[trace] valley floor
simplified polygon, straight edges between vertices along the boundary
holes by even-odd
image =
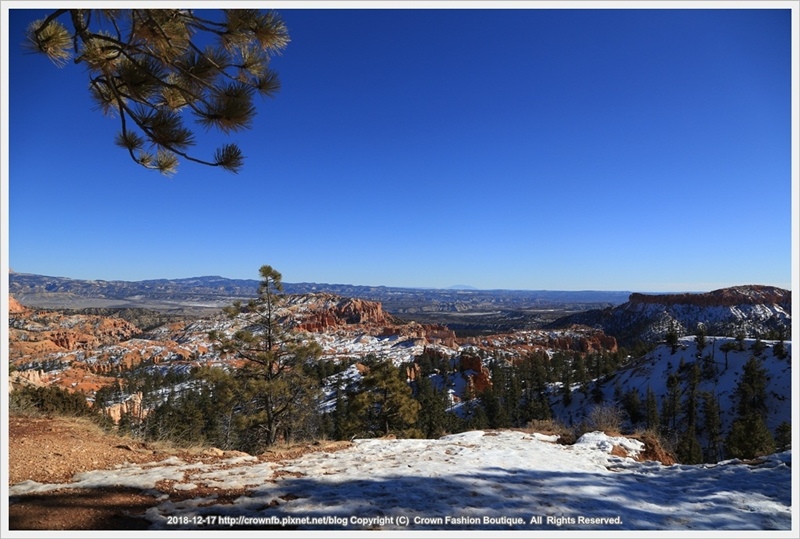
[[[779,453],[753,462],[727,461],[714,465],[665,465],[631,458],[643,449],[638,441],[587,432],[575,445],[560,445],[550,436],[511,430],[466,432],[433,440],[379,439],[312,445],[256,456],[230,452],[162,450],[107,435],[74,421],[13,418],[10,425],[9,529],[106,529],[199,530],[209,529],[404,530],[518,530],[616,531],[621,530],[790,530],[792,525],[791,452]]]

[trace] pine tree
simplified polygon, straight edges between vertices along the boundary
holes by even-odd
[[[698,324],[697,329],[695,336],[695,341],[697,349],[697,358],[701,357],[703,351],[706,345],[706,332],[704,324]]]
[[[766,388],[768,381],[768,376],[759,359],[751,356],[749,360],[745,363],[739,382],[735,391],[735,396],[737,400],[737,412],[740,417],[744,417],[750,413],[755,413],[765,418],[767,413],[766,396]]]
[[[737,349],[737,345],[731,341],[727,341],[719,346],[719,350],[724,353],[725,361],[725,370],[727,371],[729,364],[729,360],[728,356],[731,351]]]
[[[632,425],[636,425],[644,419],[644,415],[642,412],[642,405],[640,396],[638,390],[632,387],[630,390],[626,391],[623,395],[621,402],[623,410],[627,413],[630,421]]]
[[[396,433],[402,434],[416,423],[420,407],[419,402],[413,398],[411,388],[401,374],[400,370],[392,364],[391,360],[385,360],[372,366],[362,381],[362,391],[355,398],[354,403],[358,416],[364,419],[363,427],[365,431],[374,435]]]
[[[657,396],[648,385],[646,396],[646,419],[647,429],[656,432],[660,429],[660,425]]]
[[[700,379],[700,369],[695,361],[689,368],[686,387],[684,394],[683,409],[683,422],[688,430],[695,434],[697,430],[698,420],[698,405],[699,401],[698,390]]]
[[[675,354],[677,350],[679,341],[679,334],[676,326],[674,322],[670,324],[670,328],[665,335],[665,341],[668,346],[670,346],[671,354]]]
[[[770,453],[775,450],[775,442],[766,424],[767,407],[766,402],[766,387],[768,379],[766,371],[757,358],[751,357],[744,366],[735,394],[737,401],[737,416],[725,441],[725,449],[732,458],[749,458]]]
[[[684,463],[691,464],[695,464],[703,462],[703,453],[702,448],[697,438],[698,412],[698,387],[700,379],[700,369],[695,361],[688,368],[687,388],[684,394],[682,422],[685,427],[680,436],[676,451],[679,460]]]
[[[662,431],[666,434],[675,432],[677,427],[677,421],[680,398],[680,381],[678,377],[675,373],[669,373],[667,381],[667,395],[662,405],[662,424],[661,422]]]
[[[420,405],[416,425],[426,438],[438,438],[447,432],[448,416],[447,405],[448,407],[448,397],[446,391],[437,389],[434,385],[429,377],[423,376],[417,382],[417,391],[416,398]]]
[[[239,302],[226,309],[226,313],[233,318],[244,315],[249,323],[248,328],[236,331],[231,337],[215,330],[208,335],[219,352],[247,360],[248,364],[240,370],[237,378],[243,384],[242,391],[247,394],[247,409],[250,414],[249,427],[259,432],[257,436],[268,446],[275,444],[280,437],[285,437],[296,431],[299,424],[310,419],[311,414],[317,413],[315,404],[319,391],[319,383],[305,371],[304,365],[319,358],[322,349],[315,343],[301,342],[278,323],[277,310],[284,300],[281,274],[266,264],[260,268],[261,281],[258,298],[252,301],[244,308]]]
[[[730,458],[749,459],[774,452],[775,448],[775,442],[763,418],[758,413],[751,413],[734,421],[730,431],[725,441],[725,448]]]
[[[506,374],[506,381],[505,390],[503,396],[503,402],[505,406],[505,413],[508,419],[509,425],[516,427],[524,426],[525,422],[523,417],[522,402],[522,384],[517,371],[514,367],[504,367]]]
[[[199,163],[237,172],[243,165],[243,152],[234,144],[226,144],[217,149],[212,159],[201,159],[188,152],[197,143],[195,133],[185,125],[184,119],[191,116],[205,129],[215,128],[225,134],[251,128],[256,111],[253,102],[254,95],[273,96],[280,86],[275,72],[269,68],[271,56],[281,52],[290,41],[286,27],[277,14],[250,9],[225,9],[218,13],[185,9],[59,9],[31,23],[26,32],[28,49],[45,55],[59,67],[71,60],[82,65],[88,74],[90,94],[102,114],[120,119],[120,130],[115,140],[138,165],[170,175],[176,172],[179,157]]]
[[[792,438],[792,428],[790,423],[784,421],[776,427],[775,437],[776,449],[779,451],[785,451],[791,448]]]
[[[715,393],[711,392],[702,392],[703,428],[707,441],[707,446],[705,452],[705,462],[717,462],[721,459],[722,439],[722,431],[721,412],[718,399]]]

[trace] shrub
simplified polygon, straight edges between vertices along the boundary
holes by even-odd
[[[630,437],[639,440],[645,444],[645,450],[638,455],[637,460],[644,461],[658,461],[665,465],[671,465],[677,462],[675,455],[668,442],[655,430],[648,429],[642,432],[638,433]]]
[[[84,393],[74,393],[56,386],[38,387],[26,386],[12,393],[10,400],[10,412],[18,411],[30,415],[36,413],[46,415],[59,415],[83,417],[89,417],[97,415],[88,404]]]
[[[600,404],[591,409],[586,422],[586,427],[591,430],[602,431],[608,433],[620,433],[623,419],[624,413],[620,407],[612,404]]]

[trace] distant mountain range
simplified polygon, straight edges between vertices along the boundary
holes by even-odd
[[[445,324],[462,336],[541,328],[559,328],[581,325],[599,329],[626,345],[638,340],[659,342],[672,328],[680,335],[693,334],[701,324],[709,334],[734,336],[739,332],[749,337],[782,334],[789,338],[791,322],[791,291],[769,286],[751,285],[732,287],[705,293],[683,294],[645,294],[622,291],[553,291],[446,289],[428,289],[313,283],[284,283],[284,291],[290,294],[329,293],[345,297],[380,302],[386,312],[408,320]],[[236,300],[249,300],[257,295],[259,281],[223,278],[218,276],[137,281],[81,280],[11,272],[9,276],[9,293],[24,306],[48,309],[120,308],[142,308],[193,314],[208,314]]]
[[[193,307],[219,308],[237,300],[246,300],[257,296],[259,281],[235,279],[212,276],[178,279],[164,279],[137,281],[82,280],[12,272],[9,276],[9,293],[24,305],[43,308],[126,307],[137,307],[171,309]],[[458,288],[444,289],[426,289],[340,284],[306,283],[284,283],[284,292],[292,294],[326,292],[343,296],[381,302],[386,310],[394,314],[409,314],[429,312],[460,312],[497,311],[577,305],[576,310],[600,306],[613,306],[627,301],[630,291],[570,291],[482,290]]]

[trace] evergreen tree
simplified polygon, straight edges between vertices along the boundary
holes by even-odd
[[[740,380],[735,391],[735,396],[737,400],[737,413],[741,418],[751,413],[755,413],[765,418],[767,413],[766,396],[766,388],[768,381],[768,376],[766,371],[763,367],[760,360],[755,357],[752,357],[745,363]]]
[[[679,436],[679,440],[676,449],[676,454],[680,462],[690,464],[695,464],[703,462],[703,453],[702,448],[697,437],[698,425],[698,386],[700,378],[700,369],[695,361],[688,368],[687,387],[684,393],[684,400],[682,406],[682,423],[685,427]]]
[[[417,392],[416,397],[420,405],[416,425],[426,438],[437,438],[445,434],[448,430],[448,397],[446,391],[437,389],[434,385],[429,377],[423,376],[417,382]]]
[[[237,378],[243,384],[242,391],[248,395],[247,402],[250,415],[250,428],[258,431],[258,436],[267,446],[275,444],[281,438],[292,434],[301,422],[309,420],[311,414],[316,414],[316,401],[319,391],[319,383],[307,373],[304,365],[319,358],[322,349],[315,343],[301,342],[294,337],[278,323],[277,310],[283,301],[281,274],[266,264],[260,268],[261,281],[258,298],[250,302],[244,310],[239,302],[226,309],[228,315],[235,318],[244,312],[250,325],[229,336],[213,330],[209,335],[219,352],[247,360],[248,364],[241,369]]]
[[[621,402],[622,408],[627,414],[632,425],[635,425],[639,423],[644,419],[644,415],[642,412],[642,405],[640,396],[638,390],[632,388],[624,393]]]
[[[749,458],[770,453],[775,450],[775,442],[766,424],[767,409],[766,404],[766,386],[768,379],[766,371],[757,358],[751,357],[744,366],[735,394],[737,401],[737,416],[725,441],[726,450],[731,457],[738,458]]]
[[[591,388],[591,399],[594,404],[599,404],[603,403],[604,399],[604,395],[602,386],[598,378],[592,382]]]
[[[698,422],[698,405],[699,401],[698,390],[700,379],[700,369],[696,362],[689,367],[686,388],[684,393],[683,410],[683,422],[687,429],[693,432],[691,434],[696,434]]]
[[[746,333],[743,331],[739,331],[736,335],[734,340],[737,351],[744,351],[745,349],[744,342],[746,338]]]
[[[582,355],[578,354],[573,361],[573,369],[574,373],[573,378],[574,382],[580,385],[580,390],[587,398],[589,394],[589,375],[585,360]]]
[[[479,402],[483,408],[486,417],[487,427],[491,429],[503,428],[508,426],[508,421],[503,404],[501,399],[495,390],[491,385],[478,395]]]
[[[676,327],[673,321],[670,327],[665,336],[665,341],[668,346],[670,346],[671,352],[673,354],[675,354],[677,350],[679,341],[679,335]]]
[[[667,394],[662,405],[662,420],[661,425],[663,433],[675,433],[677,426],[677,421],[680,398],[680,381],[678,377],[675,373],[669,373],[667,381]]]
[[[788,355],[783,341],[779,341],[773,345],[773,355],[780,359],[785,359]]]
[[[776,428],[775,439],[776,449],[779,451],[785,451],[791,448],[792,438],[792,428],[790,423],[784,421]]]
[[[385,360],[372,366],[362,381],[363,391],[355,397],[354,404],[358,416],[363,418],[363,430],[374,435],[396,433],[403,434],[416,423],[420,407],[419,402],[413,398],[411,388],[408,384],[398,368],[394,366],[390,360]]]
[[[721,412],[718,398],[715,393],[711,392],[702,392],[703,430],[707,440],[707,446],[705,450],[705,461],[714,463],[721,459],[722,441],[722,431]]]
[[[655,432],[659,430],[660,426],[657,397],[650,387],[648,386],[646,397],[646,419],[647,429]]]
[[[561,386],[560,390],[562,399],[562,403],[565,408],[571,405],[573,398],[572,390],[573,376],[572,369],[569,363],[565,363],[563,367],[561,379]]]
[[[208,11],[195,12],[188,9],[59,9],[29,25],[26,33],[28,49],[44,54],[60,67],[70,60],[83,65],[88,75],[90,94],[102,114],[120,119],[120,131],[115,140],[137,164],[167,174],[175,173],[179,157],[199,163],[237,172],[243,164],[242,151],[234,144],[225,144],[216,151],[212,159],[201,159],[188,153],[196,143],[195,133],[183,123],[190,116],[205,129],[215,128],[225,134],[251,128],[256,111],[253,102],[254,95],[271,96],[279,89],[277,74],[269,68],[270,57],[287,47],[289,37],[285,25],[276,13],[247,9],[222,10],[218,15]]]
[[[725,448],[730,458],[749,459],[774,452],[775,448],[775,442],[763,418],[758,413],[751,413],[734,421],[725,442]]]
[[[505,406],[505,414],[508,420],[510,426],[518,427],[522,426],[526,423],[522,407],[522,383],[516,369],[512,367],[504,367],[506,374],[506,379],[505,388],[503,396],[503,402]]]
[[[698,324],[697,329],[695,336],[695,341],[697,349],[697,358],[701,357],[703,351],[706,345],[706,332],[704,324]]]

